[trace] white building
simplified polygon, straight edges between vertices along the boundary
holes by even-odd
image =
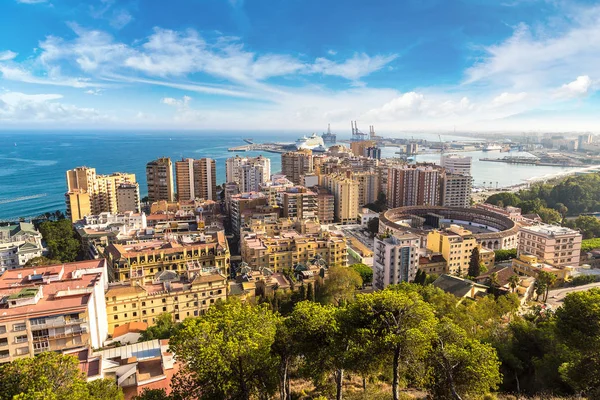
[[[12,225],[0,227],[0,272],[9,269],[13,269],[24,266],[30,259],[37,257],[42,256],[45,251],[42,245],[42,236],[35,228],[32,224],[23,222],[16,225]]]
[[[270,159],[262,156],[252,158],[248,157],[241,157],[237,156],[226,159],[226,178],[227,182],[235,182],[240,185],[239,192],[246,192],[259,191],[261,184],[268,181],[271,174]]]
[[[403,282],[410,282],[414,280],[419,264],[419,251],[421,239],[418,235],[408,234],[396,234],[388,236],[379,236],[374,239],[374,254],[373,258],[374,286],[377,289],[383,289],[391,284],[397,284]]]
[[[532,255],[545,262],[559,268],[579,265],[582,239],[581,233],[575,230],[569,228],[553,225],[543,224],[528,226],[521,226],[519,230],[519,238],[518,253]]]
[[[452,174],[467,175],[471,175],[471,168],[472,158],[469,156],[464,156],[456,154],[441,154],[441,166],[448,172]]]
[[[86,216],[79,224],[83,227],[89,229],[105,229],[110,226],[119,225],[119,231],[121,231],[125,234],[133,230],[142,230],[147,228],[147,222],[145,213],[136,213],[130,211],[118,214],[113,214],[106,212],[95,215]]]
[[[465,208],[470,206],[472,186],[472,179],[470,175],[464,175],[449,173],[445,172],[442,177],[442,205],[448,207],[460,207]]]

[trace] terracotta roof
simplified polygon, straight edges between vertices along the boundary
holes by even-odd
[[[130,322],[123,325],[116,327],[113,332],[113,339],[117,338],[128,333],[139,333],[146,330],[148,328],[148,324],[143,322]]]

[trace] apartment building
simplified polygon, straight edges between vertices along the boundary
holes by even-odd
[[[231,197],[229,206],[232,229],[233,233],[238,236],[242,227],[251,219],[256,218],[260,219],[265,218],[278,218],[280,213],[278,205],[269,205],[269,198],[264,193],[258,192],[247,192],[238,194]]]
[[[293,182],[289,180],[286,176],[281,174],[271,175],[271,180],[263,183],[260,187],[260,191],[268,197],[268,204],[274,206],[278,204],[278,194],[285,191],[289,188],[291,188],[295,186]],[[307,187],[309,186],[303,185]]]
[[[318,206],[317,193],[307,189],[302,186],[294,186],[296,187],[287,188],[286,191],[278,193],[277,197],[278,199],[277,203],[281,209],[281,217],[305,219],[312,219],[317,218],[318,212]]]
[[[31,357],[45,351],[61,351],[84,346],[101,347],[108,334],[108,327],[104,292],[108,285],[105,260],[92,260],[44,267],[26,268],[7,271],[0,276],[0,362],[7,362],[24,357]]]
[[[334,212],[335,220],[343,224],[351,224],[356,223],[358,218],[359,202],[358,193],[359,195],[359,182],[351,178],[351,173],[344,174],[334,174],[322,176],[322,185],[329,190],[334,197]]]
[[[519,241],[518,250],[519,254],[529,254],[537,257],[537,259],[552,265],[558,268],[569,266],[579,266],[582,236],[578,231],[564,227],[546,224],[537,224],[539,225],[523,226],[519,227]]]
[[[474,248],[478,247],[477,241],[472,232],[457,225],[452,225],[445,230],[437,230],[429,232],[427,238],[427,249],[435,253],[441,253],[448,265],[447,269],[450,274],[457,275],[464,275],[467,273],[472,252]]]
[[[448,207],[458,207],[465,208],[469,207],[471,202],[472,182],[472,177],[468,175],[453,174],[446,172],[441,174],[441,205]]]
[[[376,147],[376,141],[370,140],[365,140],[361,141],[355,141],[350,144],[353,155],[357,157],[362,157],[367,156],[367,149],[370,148]]]
[[[169,239],[155,240],[126,244],[111,244],[106,248],[105,253],[111,275],[111,281],[128,281],[137,282],[143,285],[152,283],[156,275],[164,271],[171,271],[181,274],[190,270],[190,266],[194,265],[200,268],[215,268],[220,273],[227,274],[230,266],[230,254],[228,244],[223,230],[212,234],[196,234],[192,233],[179,235],[171,234]]]
[[[196,317],[205,313],[208,308],[219,300],[225,301],[227,294],[227,277],[214,269],[206,268],[195,270],[192,263],[192,268],[184,270],[181,275],[169,270],[165,270],[158,274],[153,281],[145,284],[131,282],[110,284],[106,293],[106,309],[108,325],[108,333],[112,335],[116,327],[135,322],[147,323],[149,327],[154,325],[158,316],[163,313],[170,313],[175,322],[180,322],[189,317]]]
[[[175,162],[176,179],[178,200],[194,200],[197,198],[216,201],[216,164],[215,160],[208,158],[196,159],[188,158]]]
[[[379,179],[378,173],[374,172],[358,172],[352,174],[352,178],[358,182],[358,203],[359,207],[363,206],[370,203],[374,203],[377,199],[380,192]]]
[[[313,155],[311,150],[307,149],[296,151],[281,154],[281,162],[282,174],[284,175],[295,184],[298,185],[302,184],[302,177],[305,175],[313,172]]]
[[[376,289],[383,289],[389,285],[413,281],[419,266],[419,251],[421,239],[416,235],[407,233],[405,234],[385,234],[377,236],[374,240],[373,271],[373,284]]]
[[[511,260],[512,270],[519,274],[533,277],[537,277],[540,271],[550,273],[556,276],[559,282],[563,282],[569,278],[573,271],[573,267],[556,267],[540,260],[535,255],[525,254],[520,254],[518,258]]]
[[[66,171],[67,192],[65,195],[67,210],[67,214],[73,222],[81,219],[87,215],[92,215],[104,212],[116,213],[122,211],[128,211],[128,209],[120,210],[118,198],[122,197],[122,207],[131,208],[132,203],[135,204],[135,191],[139,200],[139,188],[136,182],[135,174],[123,173],[115,173],[108,175],[97,175],[95,168],[81,167]],[[123,202],[128,196],[133,196],[132,202]]]
[[[226,159],[226,178],[227,182],[235,182],[239,184],[239,192],[252,192],[259,191],[261,184],[268,181],[271,173],[270,168],[270,159],[262,156],[254,157],[241,157],[237,155],[234,157]]]
[[[334,222],[335,218],[335,197],[326,188],[320,187],[316,188],[317,194],[317,217],[321,223],[326,224]]]
[[[140,202],[139,183],[122,183],[117,186],[117,209],[119,213],[130,212],[138,213],[141,211]]]
[[[35,228],[33,224],[21,222],[15,225],[11,225],[0,227],[0,273],[5,270],[18,268],[23,266],[31,259],[37,257],[42,256],[45,250],[42,244],[42,236]]]
[[[400,166],[394,166],[389,169],[387,179],[387,199],[389,208],[424,205],[438,205],[440,200],[440,170],[436,167],[424,165],[404,165]]]
[[[171,159],[167,157],[163,157],[156,160],[150,161],[146,166],[146,173],[148,189],[148,201],[153,202],[161,200],[165,200],[171,202],[175,201],[175,195],[173,181],[173,167]]]
[[[347,266],[347,260],[346,239],[342,233],[333,231],[323,232],[317,235],[301,234],[294,230],[280,232],[279,236],[271,237],[266,235],[253,233],[247,235],[241,239],[241,251],[242,259],[254,270],[265,267],[274,272],[280,272],[285,268],[289,268],[299,263],[306,265],[318,255],[325,262],[328,267],[335,266]]]
[[[471,171],[472,157],[455,154],[442,154],[441,159],[440,166],[445,169],[448,173],[452,174],[463,175],[471,175]]]

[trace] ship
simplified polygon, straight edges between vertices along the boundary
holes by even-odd
[[[488,143],[483,149],[483,151],[498,151],[502,150],[502,146],[501,146],[498,144],[492,143]]]
[[[336,144],[336,138],[337,140],[336,134],[331,133],[330,126],[330,124],[328,124],[328,127],[327,132],[322,134],[321,136],[325,144],[329,145],[333,145]]]
[[[295,146],[297,150],[301,150],[306,149],[312,150],[314,152],[325,152],[327,149],[324,143],[323,138],[319,136],[315,133],[308,137],[304,136],[296,141]]]

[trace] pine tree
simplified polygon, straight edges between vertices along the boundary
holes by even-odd
[[[303,282],[299,289],[299,301],[307,300],[306,299],[307,294],[306,292],[306,288],[304,284]]]
[[[315,300],[315,294],[314,290],[313,283],[308,283],[306,297],[307,300],[314,302]]]
[[[469,276],[474,278],[480,275],[480,267],[479,254],[479,250],[476,246],[472,252],[469,264],[468,273]]]

